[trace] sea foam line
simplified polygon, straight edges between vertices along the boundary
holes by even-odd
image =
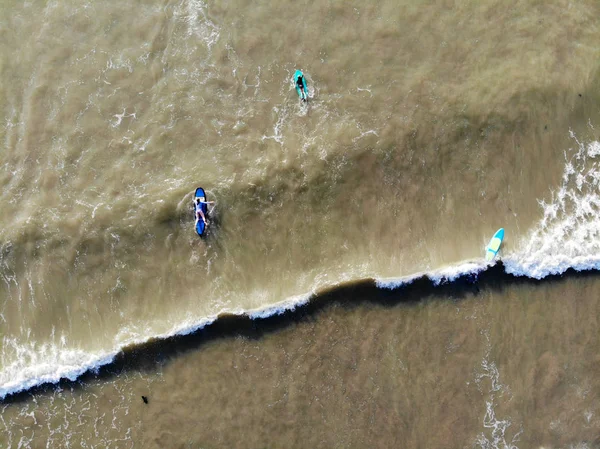
[[[141,338],[131,338],[113,350],[102,353],[92,354],[79,350],[63,350],[55,363],[43,362],[30,366],[23,370],[0,373],[0,401],[8,396],[25,391],[41,385],[58,383],[62,379],[74,381],[86,372],[96,372],[102,367],[112,363],[125,348],[144,344],[151,340],[164,340],[172,337],[192,334],[214,323],[222,317],[247,317],[252,320],[265,319],[290,312],[309,303],[319,295],[317,292],[292,297],[277,303],[249,310],[223,310],[217,314],[202,318],[198,321],[181,323],[165,333]],[[475,278],[496,264],[482,261],[466,261],[454,266],[446,267],[430,272],[423,272],[400,278],[384,278],[374,279],[376,287],[383,289],[395,289],[409,285],[419,279],[428,278],[434,287],[453,282],[463,278]],[[594,265],[588,262],[569,267],[579,271]]]
[[[44,384],[54,384],[66,379],[73,381],[87,372],[97,372],[101,367],[113,363],[115,359],[125,348],[143,344],[152,339],[165,340],[172,337],[189,335],[202,329],[214,323],[221,317],[230,316],[247,317],[252,320],[263,319],[282,314],[291,311],[308,303],[314,293],[304,295],[294,296],[283,301],[262,307],[246,310],[223,310],[217,314],[202,318],[195,322],[187,322],[181,323],[165,333],[139,338],[131,338],[110,351],[95,353],[90,353],[80,350],[58,348],[53,355],[54,362],[43,360],[23,368],[18,366],[14,363],[7,366],[0,374],[0,400],[4,400],[8,396],[25,391]],[[17,347],[22,356],[32,360],[38,359],[37,355],[23,347]],[[44,350],[45,355],[52,351]],[[16,348],[16,343],[11,345]]]
[[[565,166],[560,186],[551,195],[550,202],[540,201],[539,203],[543,211],[543,216],[530,234],[519,245],[520,250],[503,259],[507,273],[539,279],[552,275],[562,274],[569,269],[580,271],[600,269],[600,164],[596,157],[600,155],[600,142],[582,143],[571,131],[571,138],[576,142],[576,148],[565,152]]]
[[[64,379],[73,381],[87,372],[97,372],[101,367],[113,363],[118,355],[126,348],[144,344],[151,340],[165,340],[172,337],[192,334],[214,323],[222,317],[247,317],[252,320],[265,319],[290,312],[307,304],[319,296],[319,292],[313,292],[288,298],[280,302],[253,309],[223,310],[216,314],[202,318],[194,322],[182,322],[165,333],[143,337],[132,337],[121,343],[113,350],[94,354],[79,350],[57,349],[52,357],[55,361],[42,360],[23,369],[14,364],[0,373],[0,401],[8,396],[25,391],[44,384],[54,384]],[[451,282],[465,276],[476,275],[494,265],[483,261],[467,261],[452,267],[447,267],[427,273],[419,273],[401,278],[389,278],[375,279],[375,284],[378,288],[393,289],[410,284],[418,279],[427,278],[436,286]],[[35,355],[26,357],[33,361],[39,357]],[[25,352],[26,348],[19,348],[19,352]],[[342,284],[328,288],[338,288]],[[48,351],[43,352],[48,356]]]
[[[396,289],[411,284],[417,279],[426,278],[430,280],[434,286],[453,282],[459,278],[469,276],[476,276],[495,264],[487,262],[483,260],[471,260],[469,261],[464,261],[455,266],[445,267],[429,272],[419,272],[405,277],[383,278],[376,278],[375,283],[378,288],[389,289]]]

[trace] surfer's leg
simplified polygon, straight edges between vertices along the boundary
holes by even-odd
[[[202,210],[200,209],[199,208],[198,212],[205,224],[209,224],[208,223]]]

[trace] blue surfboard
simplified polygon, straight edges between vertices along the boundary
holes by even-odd
[[[194,203],[194,219],[196,219],[196,212],[195,210],[196,198],[198,198],[202,201],[206,201],[206,195],[204,189],[200,187],[198,187],[195,192]],[[203,220],[199,219],[196,224],[196,231],[199,236],[203,236],[206,226]],[[207,204],[203,203],[201,205],[201,209],[204,214],[207,219],[208,217],[208,208]]]
[[[504,236],[504,229],[500,228],[494,235],[486,247],[486,261],[490,261],[494,259],[498,252],[502,243]]]
[[[301,100],[307,101],[308,99],[308,91],[306,79],[306,78],[301,70],[296,70],[293,78],[296,91]],[[304,92],[299,88],[298,83],[298,78],[302,76],[302,83],[304,88]]]

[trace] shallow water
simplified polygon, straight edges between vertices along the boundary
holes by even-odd
[[[540,283],[501,275],[496,272],[483,274],[478,282],[431,287],[426,281],[389,293],[365,284],[334,291],[310,307],[284,318],[214,325],[194,336],[158,343],[127,353],[123,359],[96,375],[86,375],[81,381],[14,397],[2,409],[2,419],[10,431],[9,442],[49,443],[51,447],[105,445],[118,447],[387,447],[394,444],[416,447],[597,447],[600,424],[598,417],[598,323],[597,276],[569,276]]]
[[[374,278],[382,288],[396,286],[418,273],[428,273],[433,280],[484,270],[483,248],[495,230],[504,226],[507,234],[501,254],[507,272],[533,278],[598,267],[598,153],[598,5],[594,2],[437,2],[331,2],[275,4],[238,1],[216,4],[188,0],[169,2],[5,2],[0,9],[1,166],[0,233],[0,393],[2,397],[65,377],[73,379],[91,368],[110,362],[122,348],[199,328],[225,312],[265,316],[351,281]],[[65,407],[95,389],[119,391],[119,406],[109,400],[98,408],[108,417],[130,412],[127,403],[138,400],[140,385],[169,384],[154,363],[148,372],[131,372],[84,386],[85,393],[53,390],[38,399]],[[194,231],[190,197],[200,184],[216,202],[208,238],[199,240]],[[253,425],[238,417],[220,420],[214,409],[213,426],[237,425],[230,439],[203,439],[217,446],[266,443],[241,437]],[[564,300],[551,284],[510,286],[514,301],[526,302],[532,293]],[[299,102],[289,78],[297,67],[306,72],[311,98],[307,106]],[[106,445],[131,444],[141,440],[107,427],[95,431]],[[485,402],[463,401],[459,409],[481,425]],[[371,426],[355,397],[346,404],[356,410],[356,433]],[[3,444],[16,447],[23,423],[4,421],[11,432]],[[37,392],[28,403],[7,404],[4,413],[21,413],[37,401]],[[340,390],[330,390],[324,409],[340,408]],[[476,431],[471,427],[457,434],[456,445],[468,445]],[[255,341],[267,360],[275,355],[270,339]],[[422,446],[428,434],[423,426],[423,436],[403,434],[399,440]],[[329,446],[346,434],[345,423],[319,445]],[[305,424],[289,421],[290,432],[305,441]],[[483,361],[481,337],[467,356]],[[258,404],[272,395],[268,381],[259,388]],[[281,335],[302,341],[307,335],[287,327]],[[500,337],[488,345],[491,352],[507,351]],[[213,351],[244,351],[216,341]],[[101,443],[86,430],[81,437],[89,445]],[[202,358],[208,349],[202,346],[185,357]],[[334,349],[323,346],[307,366]],[[63,431],[48,424],[54,438],[66,438]],[[33,431],[31,446],[49,437]],[[513,326],[505,322],[494,335],[505,335]],[[360,335],[353,335],[347,349],[362,343]],[[201,443],[192,429],[181,436]],[[445,370],[462,370],[455,359]],[[434,416],[456,416],[442,408]],[[368,343],[369,351],[379,351],[377,342]],[[359,308],[351,312],[360,316],[371,313]],[[565,346],[575,337],[563,334]],[[573,291],[583,288],[575,277]],[[413,400],[426,402],[427,393]]]

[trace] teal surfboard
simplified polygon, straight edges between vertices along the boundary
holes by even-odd
[[[486,261],[490,261],[494,259],[498,252],[502,243],[504,236],[504,229],[500,228],[494,235],[486,247]]]
[[[306,79],[302,71],[298,70],[296,70],[294,74],[293,81],[294,79],[295,88],[298,95],[302,100],[307,101],[308,99],[308,91]],[[302,76],[302,82],[301,80],[304,90],[304,91],[301,90],[298,83],[298,79]]]

